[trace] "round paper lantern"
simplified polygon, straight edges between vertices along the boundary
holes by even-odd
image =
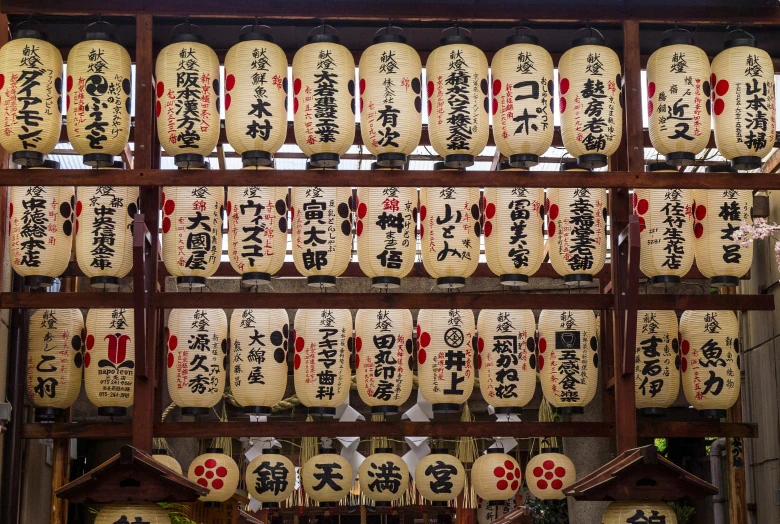
[[[68,139],[76,152],[82,155],[84,164],[96,167],[112,167],[115,157],[121,154],[129,140],[131,120],[131,59],[126,49],[118,44],[111,24],[104,22],[96,22],[87,27],[83,41],[75,45],[68,54],[67,62],[66,101]]]
[[[666,410],[675,402],[679,393],[680,376],[679,333],[676,313],[671,310],[638,310],[637,318],[635,372],[636,397],[636,406],[644,415],[661,416],[666,415]]]
[[[271,166],[274,154],[284,145],[287,129],[287,94],[288,90],[287,59],[283,50],[274,43],[271,35],[260,30],[258,26],[253,25],[249,31],[240,34],[238,43],[230,48],[225,58],[225,126],[228,143],[240,154],[244,166]]]
[[[321,417],[331,417],[335,416],[337,406],[344,402],[349,394],[351,375],[349,360],[352,343],[353,323],[349,309],[298,309],[296,313],[293,336],[295,349],[294,360],[294,381],[296,394],[303,405],[307,407],[309,414]]]
[[[183,471],[181,466],[177,460],[168,453],[167,449],[162,448],[152,449],[152,458],[169,469],[181,475]]]
[[[306,45],[296,52],[292,64],[294,128],[296,142],[314,167],[337,167],[341,155],[345,154],[354,141],[355,127],[355,64],[351,52],[339,43],[339,37],[326,33],[323,25],[323,33],[309,36]]]
[[[357,191],[357,216],[356,229],[358,260],[361,270],[370,277],[374,287],[386,288],[396,288],[400,286],[401,278],[406,277],[413,268],[416,254],[416,230],[418,197],[416,187],[359,187]]]
[[[353,480],[353,470],[348,460],[336,453],[330,448],[320,448],[320,454],[314,456],[306,462],[300,472],[300,479],[306,495],[318,502],[320,506],[329,507],[337,506],[337,502],[349,495]]]
[[[447,167],[462,168],[473,165],[476,157],[485,149],[489,135],[489,94],[488,63],[484,52],[473,45],[470,37],[460,34],[443,38],[440,45],[430,53],[426,65],[428,104],[428,129],[431,145],[438,155],[442,156]]]
[[[606,166],[608,157],[615,153],[621,140],[623,121],[621,64],[617,55],[613,50],[605,46],[603,36],[592,34],[574,40],[571,48],[562,55],[559,62],[559,107],[563,142],[566,149],[583,167],[596,168]]]
[[[208,507],[216,507],[233,496],[238,486],[240,474],[238,466],[233,458],[225,454],[222,448],[207,448],[205,453],[196,457],[190,465],[187,476],[190,480],[210,490],[208,494],[198,498]]]
[[[359,468],[358,476],[361,492],[368,499],[374,501],[376,507],[389,507],[392,501],[400,499],[407,490],[409,481],[409,471],[406,462],[400,457],[392,452],[392,448],[376,448],[374,453],[365,458]]]
[[[542,388],[545,398],[560,413],[583,413],[584,407],[589,404],[595,395],[598,385],[598,328],[593,310],[562,310],[542,310],[538,323],[539,337],[538,341],[539,351],[538,364]]]
[[[417,331],[419,348],[417,357],[419,389],[424,399],[431,403],[434,413],[456,413],[460,411],[460,404],[467,402],[473,390],[475,373],[473,361],[474,357],[473,339],[475,332],[475,324],[472,309],[420,309],[417,321]]]
[[[477,358],[482,396],[489,405],[494,407],[496,414],[520,414],[523,407],[533,399],[536,383],[536,339],[536,321],[532,310],[483,309],[479,315],[477,327],[479,336],[477,344],[478,354]]]
[[[98,414],[102,416],[123,416],[127,414],[127,408],[133,405],[135,368],[135,344],[134,315],[132,309],[117,308],[113,309],[91,309],[87,312],[84,364],[84,378],[87,397],[92,404],[98,407]]]
[[[282,400],[287,386],[287,354],[289,334],[289,318],[286,309],[234,309],[231,315],[230,326],[230,344],[229,363],[231,392],[236,402],[244,408],[244,413],[271,415],[273,405]]]
[[[556,449],[547,450],[543,449],[541,453],[531,458],[526,467],[526,480],[529,490],[538,500],[561,500],[565,498],[563,491],[576,481],[576,471],[573,462],[565,455],[558,453]]]
[[[296,480],[296,469],[292,461],[283,455],[273,452],[257,455],[247,466],[245,476],[246,486],[253,499],[263,503],[264,508],[278,507],[278,503],[289,498],[294,491]]]
[[[0,146],[10,154],[13,162],[22,166],[35,167],[43,164],[45,155],[53,151],[59,139],[61,128],[62,86],[62,57],[58,49],[49,42],[46,33],[33,29],[21,29],[14,32],[14,38],[0,48],[0,89],[2,93],[2,132],[0,136]]]
[[[464,488],[466,474],[463,464],[445,448],[433,448],[430,454],[422,458],[416,465],[414,479],[416,488],[422,497],[430,501],[432,506],[447,506],[449,501],[456,499]]]
[[[491,110],[492,114],[493,135],[499,152],[509,158],[509,164],[514,167],[529,168],[538,164],[540,158],[552,144],[554,129],[553,123],[554,101],[553,60],[549,53],[538,45],[537,36],[516,34],[506,39],[506,46],[496,52],[491,63],[493,101]]]
[[[168,368],[167,377],[168,391],[172,401],[182,408],[183,415],[204,415],[222,399],[225,386],[228,362],[228,327],[226,315],[222,309],[177,309],[171,310],[166,331],[166,345],[168,350],[167,363]]]
[[[662,502],[644,501],[637,501],[635,502],[614,502],[610,503],[602,517],[602,524],[612,524],[639,523],[644,522],[651,523],[656,522],[666,524],[677,524],[678,522],[675,511],[667,504]]]
[[[334,287],[337,279],[347,268],[351,258],[352,242],[352,189],[347,187],[292,187],[291,213],[290,218],[292,225],[292,253],[296,268],[302,276],[306,276],[308,285],[315,287]]]
[[[175,166],[192,168],[203,167],[206,158],[217,145],[220,129],[220,81],[219,60],[214,50],[203,43],[203,37],[193,31],[198,27],[187,23],[175,28],[171,43],[160,51],[156,63],[155,75],[156,81],[156,115],[159,141],[167,154],[174,157]],[[188,32],[177,32],[178,27],[187,26]]]
[[[154,503],[135,503],[123,502],[109,504],[103,507],[96,517],[95,524],[113,524],[126,522],[131,523],[158,524],[170,524],[171,522],[169,511]]]
[[[200,288],[206,286],[206,279],[214,274],[219,266],[222,250],[222,214],[225,194],[222,186],[169,186],[163,188],[162,229],[162,238],[164,261],[167,271],[176,278],[177,287]]]
[[[681,365],[683,391],[689,404],[701,412],[704,417],[717,419],[726,417],[727,410],[733,406],[738,399],[740,393],[741,377],[739,327],[736,315],[732,311],[692,310],[683,312],[680,322],[680,328],[682,359]]]
[[[712,61],[711,92],[715,140],[719,153],[730,161],[735,169],[744,170],[760,168],[763,158],[774,148],[775,136],[775,94],[774,69],[772,60],[767,52],[757,47],[755,39],[748,33],[738,30],[738,35],[725,42],[723,50]]]
[[[492,505],[479,497],[477,497],[477,520],[478,524],[488,524],[505,516],[514,510],[516,506],[516,502],[515,499],[510,499],[498,505]]]
[[[480,250],[481,218],[479,188],[447,187],[428,188],[424,187],[420,189],[420,235],[423,266],[430,276],[436,279],[438,288],[451,289],[465,286],[466,278],[472,275],[478,266]]]
[[[488,448],[485,454],[480,456],[473,464],[471,470],[471,483],[477,495],[492,505],[499,505],[513,498],[522,484],[522,477],[519,464],[514,458],[507,454],[500,448]]]
[[[413,322],[411,312],[405,309],[359,309],[355,319],[355,361],[357,388],[362,401],[371,408],[371,412],[393,415],[398,413],[398,408],[406,402],[411,392],[413,383]]]
[[[81,387],[82,374],[84,322],[80,309],[42,309],[32,312],[28,323],[29,329],[27,347],[27,397],[35,408],[35,421],[40,422],[52,422],[77,400]]]

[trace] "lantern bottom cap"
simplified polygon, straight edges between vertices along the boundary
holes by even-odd
[[[23,280],[24,285],[29,287],[36,288],[46,288],[51,287],[54,283],[55,278],[46,276],[32,275],[34,276],[25,276]]]
[[[327,275],[318,275],[314,276],[307,276],[307,285],[314,287],[335,287],[336,283],[336,277]]]
[[[53,423],[57,417],[59,417],[64,411],[63,409],[51,407],[35,407],[35,421],[43,423]]]
[[[310,156],[309,162],[312,167],[319,168],[334,168],[338,166],[340,161],[340,156],[336,153],[316,153]]]
[[[755,194],[753,197],[753,203],[752,210],[751,214],[753,218],[768,218],[770,214],[770,206],[769,199],[768,195],[764,194],[764,195]]]
[[[262,508],[269,509],[278,509],[279,507],[279,503],[277,502],[263,502],[262,504]]]
[[[399,277],[384,276],[380,277],[372,277],[372,287],[379,288],[392,288],[394,289],[400,287],[401,281]]]
[[[319,506],[321,507],[325,507],[330,508],[338,507],[338,502],[319,502]]]
[[[464,154],[454,154],[445,156],[444,161],[445,166],[449,168],[453,168],[460,169],[473,166],[476,158],[472,155]]]
[[[541,447],[540,450],[541,453],[560,453],[560,448],[558,447]]]
[[[659,275],[648,278],[648,284],[655,286],[663,286],[667,284],[677,284],[681,283],[681,277],[676,275]]]
[[[31,167],[37,167],[43,165],[44,161],[44,154],[36,151],[19,151],[12,154],[12,161],[20,166]]]
[[[274,158],[272,154],[266,151],[254,150],[242,152],[241,155],[243,167],[272,166]]]
[[[243,410],[245,414],[262,415],[272,415],[272,407],[268,406],[244,406]]]
[[[588,154],[577,157],[577,166],[581,168],[594,169],[603,167],[607,165],[607,156],[602,154]]]
[[[738,286],[739,282],[739,278],[735,276],[716,276],[710,278],[709,283],[711,287],[734,287]]]
[[[335,417],[336,413],[336,407],[308,407],[308,414],[317,417]]]
[[[389,501],[375,501],[375,507],[389,507],[393,504]]]
[[[119,287],[120,283],[119,277],[109,276],[96,276],[90,278],[90,283],[91,287],[100,288],[108,288],[115,289]]]
[[[511,167],[518,168],[529,168],[535,166],[539,163],[539,156],[532,154],[516,154],[509,157],[509,163]]]
[[[512,406],[507,407],[495,407],[494,410],[495,414],[508,415],[518,415],[522,414],[522,407]]]
[[[389,406],[383,405],[385,406],[371,406],[371,413],[373,414],[396,415],[398,412],[398,406]]]
[[[103,416],[118,417],[127,415],[127,408],[118,406],[104,406],[98,408],[98,415]]]
[[[114,161],[114,156],[109,154],[101,153],[92,153],[83,155],[83,163],[86,165],[97,168],[104,167],[113,167]]]
[[[562,414],[583,414],[584,412],[584,408],[582,407],[560,407],[556,408],[557,413]]]
[[[205,415],[209,413],[209,408],[199,407],[182,407],[181,410],[182,415],[195,416],[201,415]]]
[[[576,285],[580,283],[589,283],[593,281],[593,276],[588,274],[572,274],[563,276],[564,284],[569,285]]]
[[[739,170],[751,170],[760,168],[762,164],[762,160],[761,157],[755,156],[742,156],[731,159],[731,164],[734,169]]]
[[[641,415],[653,417],[659,417],[666,416],[667,411],[666,408],[649,407],[651,408],[641,408],[638,410]]]
[[[440,277],[436,279],[436,283],[437,287],[445,289],[451,289],[464,287],[466,283],[466,277]]]
[[[449,501],[431,501],[431,506],[434,507],[446,507],[449,505]]]
[[[666,163],[672,166],[678,167],[683,166],[687,166],[692,165],[695,161],[696,157],[694,153],[686,152],[674,152],[668,153],[665,157]]]
[[[213,501],[208,501],[203,503],[204,507],[216,508],[220,507],[222,503],[221,502]]]
[[[439,403],[437,404],[432,404],[432,411],[435,413],[460,413],[460,404],[450,403]]]
[[[528,275],[514,274],[506,274],[500,276],[500,284],[507,286],[523,286],[529,284],[529,279]]]
[[[241,279],[242,284],[246,286],[269,285],[271,280],[271,276],[270,273],[260,272],[243,273]]]
[[[198,154],[189,153],[185,154],[178,154],[174,156],[174,162],[177,167],[187,169],[194,169],[201,168],[205,167],[206,163],[204,155]]]
[[[189,287],[196,288],[205,287],[206,283],[206,278],[198,276],[180,276],[176,277],[177,287]]]
[[[491,500],[487,501],[489,507],[490,506],[501,506],[506,504],[510,499],[506,499],[508,500]]]
[[[703,410],[699,410],[699,414],[704,418],[709,419],[721,419],[727,417],[727,410],[723,409],[705,409]]]
[[[379,166],[384,167],[402,167],[406,165],[408,158],[406,154],[400,153],[381,153],[376,156],[376,162]]]

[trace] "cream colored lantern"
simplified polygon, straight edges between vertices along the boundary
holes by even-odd
[[[228,361],[228,325],[226,315],[222,309],[172,309],[168,318],[168,326],[166,330],[167,360],[168,371],[167,376],[168,391],[172,401],[182,408],[182,415],[204,415],[222,399],[225,386]]]
[[[335,453],[333,449],[320,447],[320,454],[314,456],[305,463],[300,472],[300,479],[306,495],[318,502],[320,507],[332,507],[337,506],[337,502],[348,496],[353,483],[353,470],[349,460]]]
[[[667,504],[663,502],[644,501],[628,502],[611,502],[602,517],[602,524],[614,524],[639,523],[643,522],[652,523],[656,522],[666,524],[677,524],[678,522],[675,511]]]
[[[135,369],[135,338],[133,310],[122,308],[113,309],[91,309],[87,312],[84,364],[84,374],[85,388],[89,401],[98,408],[98,414],[102,416],[123,416],[127,414],[127,408],[133,405]]]
[[[259,454],[247,465],[245,475],[246,487],[253,499],[262,503],[264,508],[273,508],[278,507],[278,503],[289,498],[295,490],[296,478],[296,469],[292,461],[284,455],[272,451]]]
[[[190,480],[210,490],[208,494],[198,498],[208,507],[218,507],[223,502],[233,497],[238,486],[240,475],[238,466],[233,458],[225,454],[222,448],[206,448],[206,453],[197,456],[190,465],[187,476]]]
[[[407,491],[409,480],[409,471],[406,462],[400,457],[392,452],[392,448],[376,448],[372,454],[365,458],[359,468],[358,476],[361,492],[368,499],[374,501],[376,507],[389,507],[393,501],[399,500]]]
[[[503,452],[503,448],[488,448],[485,454],[481,455],[473,464],[471,470],[471,483],[477,495],[492,505],[499,505],[510,499],[514,498],[522,483],[522,476],[518,462],[511,456]]]
[[[683,313],[680,323],[682,362],[681,362],[683,390],[688,403],[707,418],[717,419],[726,417],[728,409],[732,407],[739,398],[741,381],[739,326],[736,315],[732,311],[690,310]]]
[[[152,458],[159,463],[180,475],[184,474],[182,468],[178,461],[172,456],[169,454],[167,449],[161,448],[157,448],[152,450]]]
[[[76,402],[81,388],[83,355],[84,320],[79,309],[41,309],[33,312],[30,317],[27,346],[27,395],[30,402],[35,408],[35,421],[40,422],[52,422]]]
[[[638,310],[637,315],[636,346],[635,366],[636,406],[644,415],[661,416],[666,415],[666,410],[675,402],[679,393],[680,376],[679,333],[676,313],[671,310]]]
[[[95,519],[95,524],[115,524],[118,522],[153,524],[170,524],[171,522],[169,511],[155,503],[136,503],[122,502],[109,504],[103,507],[99,512]]]
[[[425,456],[417,463],[414,476],[415,486],[422,497],[431,502],[432,507],[447,506],[449,501],[455,500],[460,494],[464,488],[466,475],[464,467],[460,460],[451,454],[447,448],[432,448],[430,454]]]
[[[516,503],[515,499],[510,499],[498,505],[491,505],[486,501],[479,497],[477,497],[477,512],[476,510],[478,524],[488,524],[501,518],[513,511],[516,507]]]
[[[544,447],[541,453],[531,458],[526,467],[526,482],[531,493],[539,500],[561,500],[565,498],[563,491],[576,481],[576,472],[574,464],[566,455],[559,453],[554,448],[546,451]]]

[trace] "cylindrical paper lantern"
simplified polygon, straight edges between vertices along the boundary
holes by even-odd
[[[426,65],[428,104],[428,129],[431,145],[438,155],[442,156],[446,165],[453,168],[464,168],[474,164],[475,159],[485,148],[489,135],[489,96],[488,63],[484,52],[473,45],[470,37],[459,34],[442,38],[441,45],[430,53]]]
[[[334,417],[338,406],[348,398],[351,379],[349,360],[352,343],[353,322],[349,309],[298,309],[295,318],[293,337],[295,350],[294,361],[294,381],[296,394],[303,405],[307,407],[310,414],[322,417]]]
[[[294,128],[296,142],[314,167],[337,167],[341,155],[345,154],[354,141],[355,127],[355,64],[351,52],[339,42],[339,37],[326,33],[323,25],[323,33],[309,36],[306,45],[296,52],[292,64]]]
[[[423,187],[420,191],[420,235],[423,266],[430,276],[436,279],[437,286],[446,289],[465,287],[466,278],[472,275],[479,263],[481,226],[480,195],[479,188],[453,187],[443,187],[431,188]]]
[[[536,343],[535,339],[536,321],[532,310],[484,309],[480,312],[477,328],[479,336],[477,344],[478,352],[477,360],[480,377],[480,388],[483,397],[488,404],[494,407],[496,414],[520,414],[524,406],[533,399],[536,383]]]
[[[306,495],[318,502],[320,506],[336,506],[337,502],[349,495],[353,480],[353,470],[348,459],[336,454],[332,448],[320,448],[320,454],[314,456],[305,463],[300,471],[300,479]]]
[[[602,524],[613,524],[642,523],[677,524],[678,522],[675,511],[667,504],[663,502],[643,501],[637,501],[635,502],[614,502],[610,503],[602,517]]]
[[[0,135],[0,146],[11,154],[12,162],[23,166],[34,167],[43,164],[45,155],[53,151],[59,139],[61,129],[62,87],[62,56],[58,49],[49,42],[46,33],[33,29],[21,29],[14,32],[14,38],[0,48],[0,82],[2,113],[2,131]]]
[[[463,489],[465,484],[465,470],[463,464],[445,448],[433,448],[430,454],[422,458],[416,465],[414,478],[416,487],[422,497],[430,501],[432,506],[447,506],[449,501],[456,499]]]
[[[31,404],[35,407],[35,419],[39,422],[52,422],[66,409],[71,407],[79,395],[82,377],[84,322],[80,309],[43,309],[32,312],[29,322],[27,361],[27,394]]]
[[[562,137],[565,148],[583,167],[596,168],[606,166],[608,157],[616,152],[622,136],[623,112],[621,95],[622,87],[621,65],[617,53],[604,45],[604,39],[591,30],[591,34],[574,40],[571,48],[562,55],[559,62],[559,105]]]
[[[246,487],[253,499],[263,503],[264,508],[278,507],[278,503],[287,499],[295,491],[296,469],[291,460],[283,455],[271,451],[257,456],[247,465],[245,475]]]
[[[552,406],[556,407],[559,413],[582,413],[595,395],[598,385],[598,328],[593,310],[543,310],[540,315],[538,327],[539,335],[538,343],[539,351],[538,363],[542,388],[545,397]]]
[[[418,342],[419,346],[417,359],[418,365],[419,390],[425,400],[432,403],[434,413],[454,413],[460,411],[460,404],[466,403],[473,390],[475,373],[473,339],[475,332],[475,325],[473,313],[470,309],[421,309],[418,314],[417,325]]]
[[[561,500],[565,498],[563,491],[576,481],[576,471],[573,462],[565,455],[559,453],[555,450],[547,451],[543,449],[542,453],[531,458],[526,467],[526,480],[529,490],[538,500]]]
[[[68,54],[67,64],[66,101],[68,139],[76,152],[82,155],[84,164],[96,167],[109,167],[113,165],[114,157],[121,154],[128,142],[130,130],[131,90],[131,59],[126,49],[117,43],[112,25],[105,22],[96,22],[87,27],[83,41],[75,45]]]
[[[479,497],[477,497],[477,520],[478,524],[488,524],[505,516],[516,508],[516,501],[514,498],[503,502],[502,504],[496,505],[491,505],[486,501]]]
[[[399,167],[406,164],[409,156],[420,142],[422,114],[421,61],[418,52],[406,43],[406,38],[400,34],[389,33],[375,36],[372,45],[363,52],[359,64],[359,102],[362,140],[370,152],[376,156],[378,165],[385,167]]]
[[[538,164],[539,156],[543,155],[552,144],[554,129],[553,121],[554,101],[553,60],[549,53],[538,45],[537,36],[516,34],[506,39],[506,46],[496,52],[491,63],[492,83],[492,119],[494,140],[501,154],[509,158],[509,164],[515,167],[529,168]]]
[[[358,476],[361,492],[367,498],[375,502],[375,507],[389,507],[391,502],[401,498],[407,490],[409,479],[409,471],[406,462],[400,457],[392,452],[392,448],[376,448],[373,454],[369,455],[360,465]]]
[[[351,258],[352,242],[352,193],[350,188],[322,187],[292,187],[291,213],[290,218],[292,225],[292,252],[295,265],[300,274],[307,277],[307,284],[316,287],[334,287],[337,279],[346,269]]]
[[[161,448],[157,448],[152,450],[152,457],[154,460],[182,476],[183,471],[181,466],[177,460],[169,454],[167,449]]]
[[[687,401],[707,418],[723,418],[738,399],[740,393],[741,377],[739,329],[737,317],[732,311],[690,310],[683,313],[680,322],[682,360],[681,364],[683,390]]]
[[[240,474],[238,466],[233,458],[224,453],[222,448],[207,448],[205,453],[196,457],[190,465],[187,476],[190,480],[210,489],[208,494],[199,498],[208,507],[216,507],[233,496],[238,486]]]
[[[499,505],[514,497],[523,482],[519,464],[514,458],[503,452],[503,448],[488,448],[486,454],[480,456],[473,464],[471,470],[471,483],[477,495],[492,505]]]
[[[108,504],[102,508],[96,517],[95,524],[113,524],[126,522],[131,523],[158,524],[170,524],[171,522],[169,511],[154,503],[135,503],[123,502]]]
[[[676,313],[671,310],[638,310],[637,315],[636,346],[635,368],[636,406],[644,415],[663,416],[679,395],[680,376],[679,333]]]
[[[287,354],[289,334],[289,318],[286,309],[235,309],[232,313],[230,323],[230,344],[229,363],[231,392],[236,402],[243,407],[245,413],[268,415],[272,414],[272,406],[283,399],[287,383]]]
[[[174,158],[175,164],[180,167],[203,167],[206,158],[216,147],[220,131],[220,81],[219,60],[214,50],[203,43],[203,37],[193,32],[174,32],[172,43],[161,50],[156,61],[156,111],[158,136],[163,149]],[[197,28],[187,22],[188,30]]]
[[[774,70],[772,59],[767,52],[757,47],[755,39],[745,31],[737,30],[738,35],[725,42],[723,51],[713,59],[711,76],[713,121],[716,146],[720,153],[738,170],[759,169],[763,158],[774,148],[776,123],[775,118],[775,93]]]
[[[102,416],[125,416],[128,407],[132,406],[134,397],[135,348],[134,314],[132,309],[117,308],[113,309],[90,309],[87,314],[84,365],[85,388],[89,401],[98,408],[98,414]]]

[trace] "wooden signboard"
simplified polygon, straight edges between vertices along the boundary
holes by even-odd
[[[239,510],[238,503],[233,499],[223,502],[219,507],[206,507],[204,502],[198,501],[190,504],[190,508],[189,518],[198,524],[239,524]]]

